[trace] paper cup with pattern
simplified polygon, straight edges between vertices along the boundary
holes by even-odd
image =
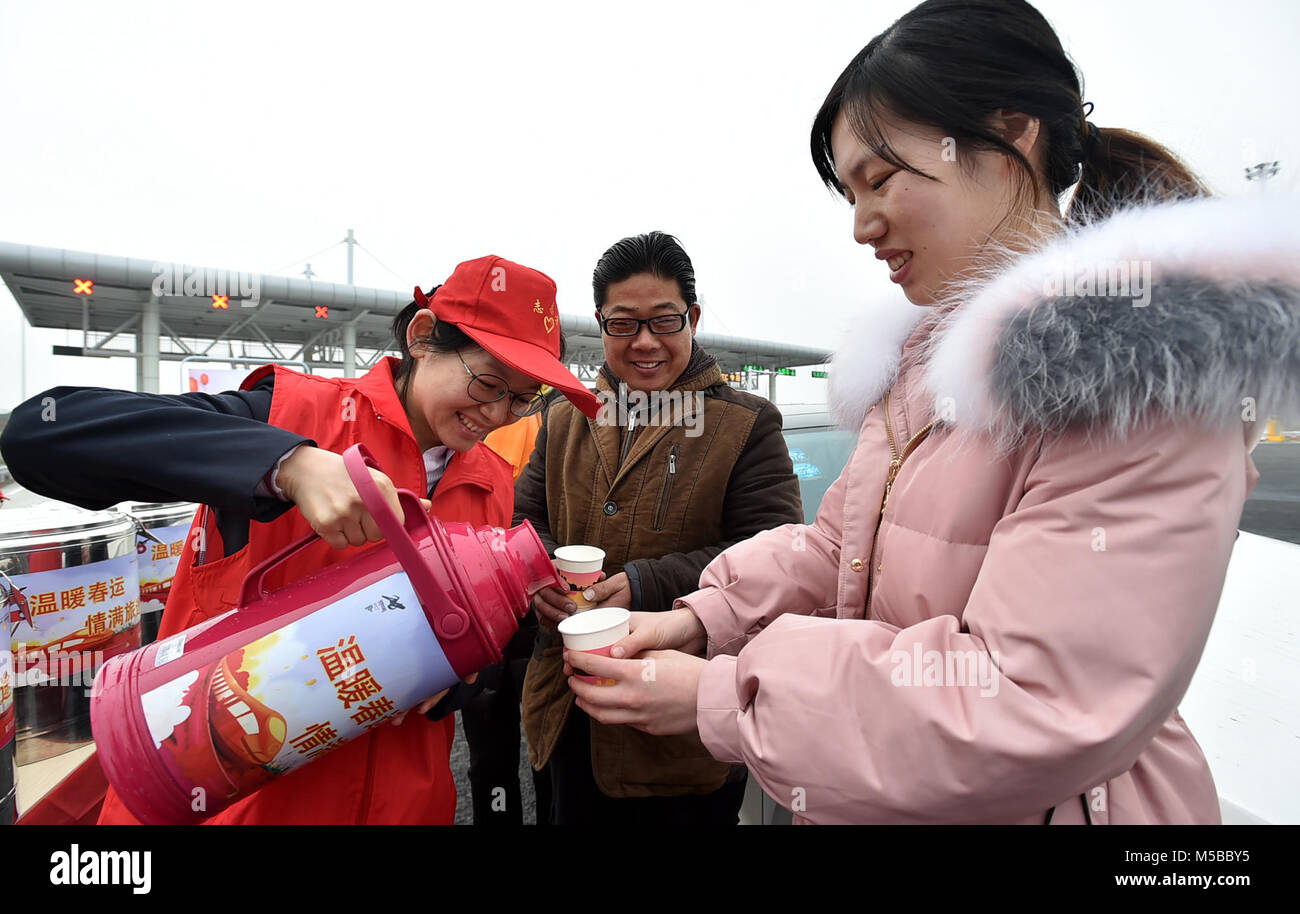
[[[599,578],[602,571],[606,553],[597,547],[585,545],[570,545],[557,548],[554,557],[554,565],[570,587],[569,597],[576,605],[579,612],[590,609],[596,605],[583,597],[583,591],[595,584]]]
[[[558,628],[563,638],[566,649],[605,656],[609,656],[611,647],[630,633],[630,611],[620,607],[602,607],[575,614],[561,621]],[[586,682],[603,686],[614,685],[616,680],[589,675],[575,667],[573,675]]]

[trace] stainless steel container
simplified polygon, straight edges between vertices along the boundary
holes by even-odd
[[[134,520],[115,511],[94,512],[50,500],[31,508],[8,508],[0,512],[0,576],[9,628],[9,642],[13,655],[17,763],[22,765],[64,752],[90,739],[89,698],[93,676],[105,659],[140,646],[140,608]]]
[[[154,503],[148,502],[121,502],[114,509],[136,520],[136,547],[139,576],[141,615],[141,646],[152,643],[157,636],[163,612],[197,506],[193,503],[181,502]]]

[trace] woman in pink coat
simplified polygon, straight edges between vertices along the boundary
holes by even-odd
[[[764,790],[806,822],[840,823],[1218,823],[1218,801],[1207,761],[1177,710],[1209,635],[1244,500],[1258,477],[1248,455],[1270,413],[1296,404],[1300,362],[1300,223],[1285,206],[1203,199],[1203,187],[1168,151],[1135,133],[1091,124],[1076,72],[1042,15],[1018,0],[930,1],[912,10],[869,44],[837,79],[814,123],[811,148],[820,176],[854,207],[854,239],[872,247],[906,298],[871,311],[834,362],[832,398],[860,432],[859,444],[811,525],[773,529],[724,551],[703,573],[699,589],[662,614],[634,614],[634,631],[609,658],[583,656],[583,669],[618,681],[605,688],[570,679],[580,706],[596,719],[665,734],[697,730],[717,760],[746,764]],[[1056,200],[1079,182],[1064,219]]]

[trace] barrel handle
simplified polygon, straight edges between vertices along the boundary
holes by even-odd
[[[404,522],[399,522],[380,493],[368,468],[382,469],[365,446],[359,443],[347,449],[343,454],[345,466],[363,501],[407,575],[421,603],[433,613],[435,633],[442,639],[454,639],[468,634],[473,624],[470,614],[450,598],[447,588],[441,586],[421,555],[412,536],[430,538],[449,576],[454,577],[456,565],[443,533],[436,528],[415,494],[407,490],[397,490],[403,506]]]
[[[0,569],[0,575],[8,585],[0,584],[0,594],[5,598],[0,604],[0,609],[6,609],[11,603],[19,607],[17,611],[29,627],[35,627],[29,604],[21,590],[4,571]],[[13,614],[6,610],[3,615],[7,619]],[[12,635],[12,629],[9,634]]]

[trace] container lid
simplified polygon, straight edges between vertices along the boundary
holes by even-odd
[[[75,543],[112,539],[135,530],[132,518],[115,511],[92,511],[62,502],[50,500],[34,506],[18,508],[8,507],[0,511],[0,554],[37,548],[66,546]]]
[[[114,506],[114,510],[134,517],[147,527],[169,526],[192,520],[198,505],[191,502],[158,502],[124,501]]]

